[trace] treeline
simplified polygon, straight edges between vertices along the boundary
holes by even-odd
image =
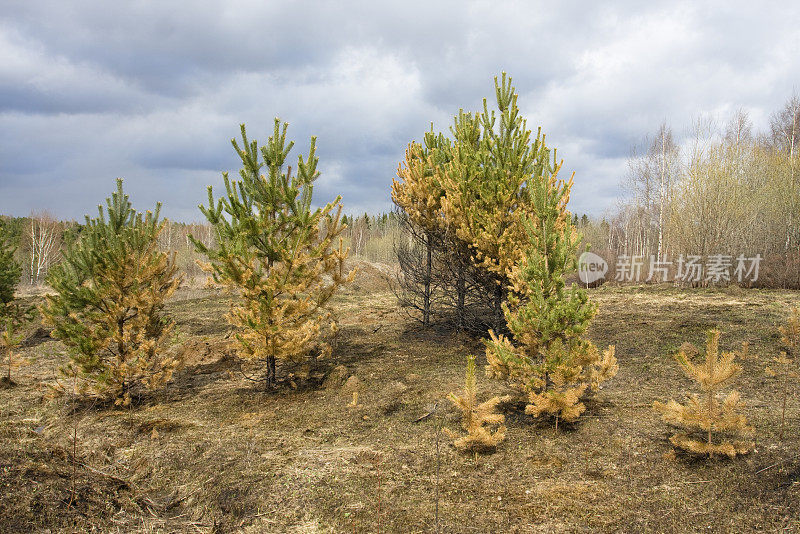
[[[58,220],[47,212],[38,212],[25,217],[16,217],[0,216],[5,224],[5,230],[9,240],[16,250],[14,254],[15,259],[22,269],[21,283],[33,285],[45,283],[48,274],[53,267],[62,261],[64,251],[70,243],[77,239],[84,230],[85,225],[72,221]],[[162,252],[175,251],[178,268],[189,278],[198,276],[203,273],[195,261],[200,258],[188,236],[192,235],[210,245],[214,243],[214,237],[210,225],[197,223],[181,223],[167,220],[163,229],[158,238],[158,247]]]
[[[345,215],[341,218],[346,226],[342,233],[345,244],[350,247],[351,255],[368,261],[384,263],[396,263],[395,247],[402,238],[402,226],[400,218],[394,211],[375,215],[365,213],[361,215]]]
[[[642,281],[648,277],[651,263],[661,263],[666,272],[653,278],[704,285],[715,281],[707,273],[689,278],[679,268],[691,257],[698,257],[701,265],[713,256],[721,257],[729,269],[730,280],[715,280],[724,283],[739,283],[738,277],[732,276],[740,256],[747,258],[761,257],[757,280],[752,272],[746,284],[763,287],[800,288],[800,174],[798,152],[800,141],[800,98],[795,96],[771,116],[769,130],[756,133],[746,112],[738,111],[722,125],[709,120],[697,120],[688,143],[679,144],[671,128],[665,123],[642,146],[635,149],[629,161],[629,171],[622,184],[625,196],[613,213],[599,221],[582,219],[580,225],[586,242],[609,263],[611,277],[621,270],[616,268],[620,258],[630,263],[631,258],[643,260]]]
[[[73,221],[59,221],[45,211],[25,217],[0,216],[5,223],[7,235],[17,251],[13,254],[22,271],[21,283],[29,285],[44,284],[49,270],[61,261],[64,248],[81,233],[84,225]],[[401,224],[396,212],[373,215],[342,215],[342,221],[346,226],[341,235],[346,246],[350,247],[352,257],[373,262],[396,263],[395,245],[401,240]],[[196,222],[188,223],[165,220],[164,227],[158,238],[158,248],[164,252],[174,251],[176,255],[176,265],[187,281],[207,277],[196,261],[202,260],[191,240],[191,235],[209,247],[216,245],[216,237],[210,224]]]

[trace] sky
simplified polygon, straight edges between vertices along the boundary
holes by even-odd
[[[513,79],[522,112],[533,130],[539,125],[564,162],[563,173],[576,172],[570,210],[599,217],[615,207],[631,150],[666,121],[679,140],[688,136],[693,122],[702,116],[724,120],[739,109],[748,113],[756,131],[767,127],[770,116],[800,89],[800,2],[643,2],[357,1],[307,2],[248,0],[204,1],[174,0],[151,1],[3,0],[0,4],[0,213],[18,217],[45,210],[59,218],[80,220],[115,190],[114,179],[121,176],[135,208],[145,210],[162,201],[162,213],[173,220],[200,221],[207,185],[222,188],[222,171],[236,172],[241,165],[229,141],[246,122],[249,138],[266,142],[276,116],[289,123],[288,137],[296,142],[290,160],[308,149],[310,135],[316,135],[320,175],[314,190],[315,205],[327,202],[340,194],[347,214],[391,210],[390,185],[408,142],[420,139],[431,126],[446,132],[459,109],[476,110],[494,95],[493,77],[506,70]]]

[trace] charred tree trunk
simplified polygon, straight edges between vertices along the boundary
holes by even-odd
[[[459,330],[464,330],[466,325],[466,317],[465,302],[466,294],[465,267],[462,262],[459,262],[456,282],[457,300],[456,312],[457,318],[457,326]]]
[[[424,327],[430,325],[431,305],[431,291],[433,255],[433,245],[431,235],[428,233],[426,240],[426,264],[424,282],[423,322]]]
[[[265,382],[265,390],[270,390],[275,388],[277,384],[276,375],[276,359],[274,355],[267,356],[267,374]]]
[[[505,326],[504,314],[502,309],[503,295],[503,286],[498,279],[495,289],[493,308],[494,316],[493,327],[496,332],[500,332],[504,330]]]

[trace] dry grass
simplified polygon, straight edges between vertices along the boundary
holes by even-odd
[[[211,290],[173,301],[169,307],[180,325],[174,350],[187,350],[191,361],[164,392],[132,408],[123,410],[71,406],[63,400],[47,401],[41,384],[52,378],[65,353],[61,344],[40,335],[27,342],[24,355],[34,362],[17,373],[18,387],[0,390],[0,531],[29,531],[262,532],[435,532],[436,444],[438,426],[458,427],[458,414],[443,397],[461,386],[466,353],[483,356],[480,341],[439,329],[421,330],[397,311],[393,295],[376,283],[366,282],[336,298],[344,327],[331,366],[344,365],[358,380],[358,407],[349,407],[353,390],[316,386],[265,394],[239,375],[222,318],[228,296]],[[600,346],[615,342],[621,369],[577,424],[555,433],[551,425],[533,422],[520,412],[507,412],[507,438],[496,454],[477,458],[457,453],[443,438],[439,460],[439,532],[570,532],[591,530],[637,532],[800,530],[800,399],[790,398],[787,439],[778,442],[779,393],[763,372],[764,363],[780,349],[776,326],[797,298],[795,292],[604,287],[590,292],[602,309],[589,334]],[[651,410],[652,401],[680,395],[688,383],[669,355],[684,341],[702,343],[705,329],[719,326],[724,350],[747,341],[759,359],[747,359],[738,386],[758,435],[757,451],[741,459],[704,461],[670,456],[669,430]],[[482,378],[481,398],[502,392],[501,384]],[[437,405],[436,413],[415,423]]]

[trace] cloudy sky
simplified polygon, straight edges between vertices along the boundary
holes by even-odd
[[[204,201],[206,185],[221,185],[221,171],[239,169],[230,141],[244,121],[251,138],[266,139],[276,115],[289,122],[289,137],[296,140],[295,156],[316,134],[321,174],[314,191],[317,204],[342,194],[347,213],[390,210],[389,187],[407,142],[421,137],[431,122],[444,131],[459,108],[478,109],[484,96],[493,96],[493,76],[504,70],[513,77],[529,126],[542,126],[550,145],[557,147],[567,170],[576,172],[571,211],[598,215],[614,205],[631,148],[666,120],[680,137],[700,114],[723,119],[739,108],[748,112],[756,130],[767,126],[770,114],[800,89],[800,5],[796,2],[585,2],[377,2],[278,2],[259,0],[66,1],[2,0],[0,7],[0,213],[20,216],[45,209],[61,218],[82,218],[113,190],[115,177],[122,177],[136,207],[145,210],[161,199],[166,215],[177,220],[201,220],[197,204]]]

